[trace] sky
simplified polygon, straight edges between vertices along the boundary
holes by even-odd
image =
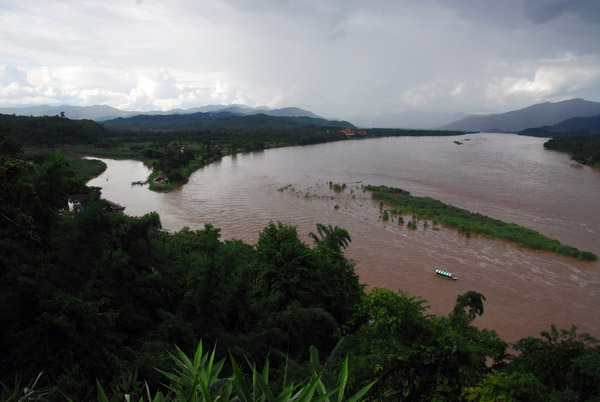
[[[234,0],[0,0],[0,107],[42,105],[107,105],[124,110],[166,110],[216,104],[240,104],[278,108],[292,106],[304,108],[324,117],[348,119],[417,110],[427,112],[500,113],[547,101],[554,102],[578,97],[600,102],[600,0]]]

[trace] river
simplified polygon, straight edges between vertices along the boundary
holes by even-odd
[[[127,214],[136,215],[157,211],[165,228],[176,230],[186,226],[196,230],[208,222],[222,229],[222,238],[236,238],[254,244],[261,230],[271,221],[282,221],[297,226],[302,239],[309,243],[308,233],[315,230],[316,223],[336,225],[348,230],[353,240],[346,254],[355,261],[360,280],[368,285],[399,289],[428,300],[431,314],[446,314],[450,312],[458,295],[472,289],[486,295],[485,313],[474,322],[481,328],[495,329],[507,342],[529,335],[536,336],[552,324],[565,329],[575,324],[583,331],[600,338],[600,262],[587,263],[549,253],[524,250],[512,244],[479,236],[468,238],[452,230],[419,227],[416,231],[379,219],[379,207],[361,187],[366,184],[385,185],[402,188],[417,196],[428,196],[465,209],[531,228],[569,245],[600,255],[600,171],[575,163],[565,154],[544,150],[545,139],[507,134],[472,134],[455,137],[394,137],[275,149],[229,156],[194,173],[186,185],[169,193],[153,193],[144,186],[130,186],[131,181],[146,179],[149,169],[139,161],[102,159],[108,166],[107,171],[87,184],[102,187],[103,197],[125,206]],[[433,276],[435,267],[453,272],[460,280],[452,281]],[[329,182],[347,185],[339,194],[330,189]]]

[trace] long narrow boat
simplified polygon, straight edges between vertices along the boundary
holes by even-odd
[[[459,279],[451,273],[438,269],[435,270],[435,275],[441,277],[448,279],[455,280]]]

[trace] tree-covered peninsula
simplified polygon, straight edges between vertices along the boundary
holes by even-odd
[[[429,220],[457,230],[464,233],[468,236],[472,234],[482,234],[491,238],[501,239],[516,243],[520,246],[536,250],[542,250],[580,259],[586,261],[597,261],[597,256],[591,252],[581,251],[573,247],[561,244],[558,240],[551,239],[535,231],[513,223],[508,223],[477,213],[473,213],[463,209],[449,205],[429,197],[420,197],[411,195],[409,191],[385,186],[375,186],[369,185],[364,188],[372,193],[373,199],[379,200],[388,204],[392,207],[390,213],[394,215],[413,214],[420,218]]]
[[[573,329],[544,331],[539,338],[527,337],[512,345],[517,354],[509,354],[508,344],[493,331],[479,329],[472,324],[484,311],[485,296],[473,290],[458,296],[454,309],[446,316],[429,315],[425,299],[400,291],[376,288],[366,293],[344,251],[352,238],[346,230],[332,225],[317,225],[310,245],[302,242],[295,227],[277,221],[266,225],[254,246],[237,240],[221,240],[219,229],[210,225],[198,230],[185,228],[173,233],[164,232],[156,212],[134,218],[110,210],[97,189],[85,187],[85,179],[68,160],[58,154],[28,160],[6,129],[0,128],[0,319],[0,400],[98,401],[240,401],[245,400],[312,401],[551,400],[593,400],[600,395],[599,347],[596,339]],[[83,212],[76,213],[66,210],[67,198],[74,193],[88,195]]]

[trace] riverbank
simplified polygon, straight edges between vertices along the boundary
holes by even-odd
[[[105,171],[107,167],[105,163],[100,160],[96,159],[69,158],[69,164],[75,173],[82,178],[82,180],[86,182],[96,177]]]
[[[555,151],[566,153],[570,155],[571,159],[583,164],[591,166],[595,168],[600,168],[600,135],[590,135],[580,136],[560,137],[554,138],[544,143],[544,148]]]

